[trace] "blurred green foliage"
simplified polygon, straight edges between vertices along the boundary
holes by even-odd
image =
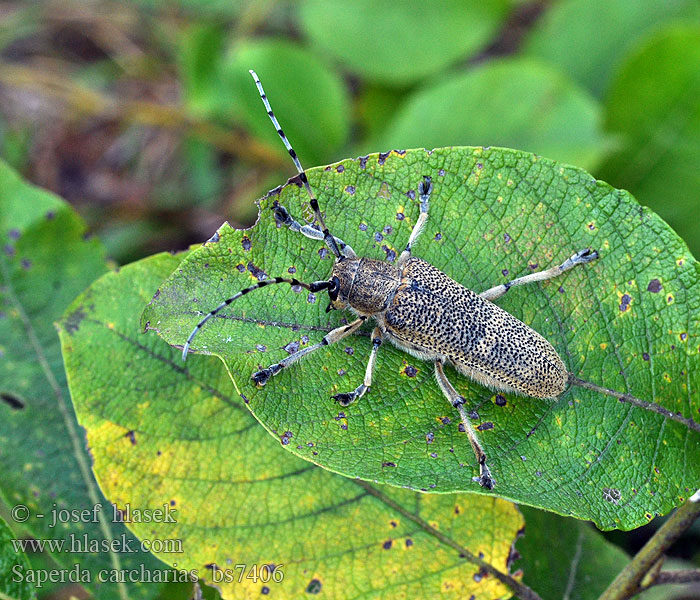
[[[127,4],[111,2],[5,2],[0,23],[0,155],[34,182],[60,193],[77,207],[119,262],[205,240],[224,219],[241,226],[256,219],[253,200],[294,172],[261,107],[247,70],[255,67],[264,82],[276,113],[306,167],[369,152],[400,148],[457,145],[497,145],[531,151],[587,169],[617,187],[626,188],[665,217],[684,238],[696,256],[700,254],[700,233],[694,225],[700,164],[700,139],[697,76],[700,5],[696,0],[562,0],[558,1],[466,0],[412,1],[268,0],[141,0]]]

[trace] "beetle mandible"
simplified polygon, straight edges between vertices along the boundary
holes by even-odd
[[[478,294],[463,286],[429,263],[412,255],[412,248],[427,220],[433,184],[430,176],[425,175],[419,184],[420,212],[407,243],[396,264],[357,255],[349,245],[330,233],[301,163],[273,112],[258,76],[251,70],[251,74],[270,118],[293,161],[310,199],[310,205],[321,230],[301,224],[276,202],[273,208],[278,223],[317,241],[323,241],[336,258],[329,279],[306,283],[290,278],[277,277],[266,279],[235,294],[204,316],[192,331],[183,347],[183,361],[187,356],[191,342],[204,324],[221,310],[245,294],[268,285],[284,283],[302,287],[312,292],[327,291],[330,299],[327,310],[348,310],[356,315],[356,319],[327,333],[320,342],[299,350],[280,361],[254,373],[251,378],[257,385],[264,386],[270,378],[317,349],[335,343],[352,334],[370,317],[377,323],[371,336],[372,345],[363,382],[352,391],[332,396],[345,407],[370,391],[376,357],[382,343],[387,341],[416,357],[433,363],[437,382],[450,404],[457,409],[479,466],[479,474],[472,479],[488,490],[496,485],[487,463],[487,457],[471,422],[478,414],[465,408],[465,400],[449,381],[444,369],[447,364],[479,383],[492,389],[543,399],[555,399],[571,385],[585,387],[664,415],[699,431],[700,427],[693,421],[671,413],[660,406],[579,379],[570,373],[553,346],[541,335],[493,302],[513,287],[554,278],[577,266],[597,260],[598,252],[589,248],[580,250],[556,266],[508,281]]]

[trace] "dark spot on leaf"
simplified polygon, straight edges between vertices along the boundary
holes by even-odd
[[[325,259],[328,255],[328,249],[325,247],[323,247],[319,249],[318,253],[321,259]]]
[[[477,162],[476,165],[477,170],[479,170],[483,169],[483,164],[479,162]]]
[[[243,236],[241,244],[244,251],[250,251],[252,245],[251,241],[247,236]]]
[[[507,244],[511,242],[511,238],[509,234],[508,233],[504,233],[503,235],[505,243]]]
[[[673,303],[673,297],[674,296],[670,295],[668,296],[667,297],[667,304],[669,304]]]
[[[437,453],[433,452],[429,455],[433,458],[437,458]]]
[[[299,293],[301,292],[303,288],[301,286],[297,285],[294,285],[290,287],[294,293]],[[292,328],[293,331],[297,331],[299,327],[297,325],[295,330],[294,325]]]
[[[377,242],[381,242],[383,239],[383,235],[379,232],[375,232],[374,237],[375,241]]]
[[[378,158],[378,163],[379,165],[383,165],[385,163],[386,159],[390,154],[390,152],[386,152],[382,153],[379,153]]]
[[[354,349],[351,347],[347,347],[343,350],[349,355],[353,355],[354,353]]]
[[[538,470],[535,473],[535,474],[537,477],[541,477],[542,476],[542,472]]]
[[[238,264],[237,267],[236,267],[239,272],[242,273],[246,271],[246,269],[245,265],[241,264]]]
[[[445,170],[443,169],[439,169],[438,174],[440,176],[444,176],[445,174]]]
[[[658,293],[659,292],[663,289],[659,279],[654,279],[649,282],[647,289],[647,291],[654,293]]]
[[[254,277],[260,281],[267,279],[267,274],[261,269],[256,266],[250,261],[247,265],[247,269]]]
[[[536,263],[531,263],[533,264],[529,264],[528,267],[529,268],[534,271],[535,270],[537,269],[539,265]]]
[[[315,294],[311,293],[309,293],[307,298],[307,302],[310,303],[315,303],[316,299],[316,298]]]
[[[383,229],[384,234],[386,235],[390,234],[393,230],[393,229],[390,225],[386,225]]]
[[[481,573],[482,572],[476,572],[473,577],[474,581],[478,583],[479,582],[482,580],[483,576]]]
[[[288,445],[292,436],[290,432],[285,432],[285,434],[281,436],[280,440],[282,445]]]
[[[343,165],[338,165],[336,169],[337,172],[340,173],[344,172],[344,170],[345,170]]]
[[[125,434],[124,433],[124,437],[127,437],[130,441],[132,445],[136,445],[136,440],[135,433],[132,429]]]
[[[292,341],[283,347],[283,348],[288,354],[292,354],[297,351],[299,350],[300,343],[297,341]]]
[[[621,297],[620,310],[621,312],[625,312],[628,308],[631,301],[631,296],[627,294],[625,294]]]
[[[476,428],[480,431],[484,431],[489,430],[494,428],[494,426],[493,422],[486,422],[479,424]]]
[[[434,238],[436,241],[440,241],[442,238],[442,234],[439,232],[435,234]]]
[[[313,594],[319,594],[322,588],[322,584],[320,580],[316,579],[312,579],[309,583],[306,589],[306,593]]]
[[[336,418],[335,416],[335,420],[338,421],[346,417],[345,413],[343,412],[339,412],[337,416]]]
[[[344,423],[340,425],[340,428],[344,430],[347,430],[348,429],[348,425],[345,423]]]
[[[503,276],[508,276],[509,272],[508,269],[503,269],[502,272]]]
[[[425,436],[426,438],[426,442],[429,444],[433,442],[434,440],[434,434],[431,432],[430,432]]]
[[[218,231],[217,231],[209,238],[208,243],[215,243],[219,241],[220,241],[220,235]]]
[[[681,341],[685,341],[687,338],[687,333],[683,332],[679,335]]]
[[[393,262],[396,258],[396,252],[392,249],[385,245],[382,245],[382,249],[385,251],[386,255],[386,260],[389,262]]]
[[[309,341],[309,337],[306,335],[302,335],[301,339],[301,343],[303,344],[307,344]]]
[[[4,246],[4,252],[9,256],[14,256],[15,252],[15,251],[14,247],[8,244]]]
[[[294,266],[290,266],[288,269],[288,273],[292,274],[296,273],[296,268]]]
[[[392,545],[392,540],[388,540],[383,543],[383,549],[387,550],[391,549]]]
[[[259,344],[258,345],[257,343],[256,348],[259,352],[266,352],[267,349],[265,345]]]
[[[308,442],[307,445],[307,447],[314,447],[314,443],[312,442]]]
[[[593,223],[589,223],[588,226],[589,230],[595,230],[595,224]]]
[[[11,409],[18,410],[24,409],[25,405],[20,398],[11,393],[3,392],[0,395],[0,400],[8,404]]]
[[[64,322],[64,328],[66,332],[71,336],[79,330],[81,322],[86,318],[86,314],[82,306],[79,307],[69,315],[66,318]]]
[[[458,431],[462,433],[464,433],[466,430],[464,424],[460,422],[458,427]]]
[[[342,376],[346,374],[346,370],[342,368],[341,368],[337,370],[337,374],[340,376]]]
[[[479,419],[479,415],[477,411],[476,410],[472,410],[467,413],[470,419]]]
[[[405,219],[405,217],[404,213],[400,212],[399,211],[396,215],[396,220],[401,221]]]
[[[605,487],[607,488],[603,488],[603,499],[614,504],[618,504],[621,497],[621,493],[619,489],[609,488]]]
[[[393,462],[388,461],[382,463],[382,467],[396,467],[396,464]]]
[[[365,169],[367,164],[368,158],[368,156],[364,156],[359,158],[359,165],[361,169]]]
[[[46,219],[48,220],[52,220],[54,219],[56,215],[55,211],[51,210],[46,213]]]
[[[442,417],[441,422],[446,425],[450,424],[451,423],[451,419],[448,417]]]
[[[642,355],[643,360],[648,361],[649,361],[650,357],[648,353],[644,352]]]
[[[413,544],[413,542],[409,537],[405,542],[406,547],[411,547]]]
[[[241,397],[244,402],[244,403],[248,404],[249,403],[249,399],[243,394],[240,394]]]
[[[351,195],[353,195],[354,194],[356,190],[355,186],[351,185],[347,185],[345,189],[345,192]]]
[[[10,229],[8,232],[8,237],[13,240],[15,240],[19,239],[21,235],[19,230],[17,229]]]
[[[501,407],[505,406],[507,402],[505,397],[501,394],[497,394],[495,397],[495,404],[500,407]]]
[[[404,368],[403,373],[408,377],[414,377],[417,375],[418,371],[415,367],[411,365],[408,365]]]
[[[363,223],[360,223],[359,225],[359,229],[362,231],[366,231],[367,229],[367,224]]]
[[[558,292],[563,294],[564,292],[565,294],[565,290],[563,286],[561,286],[558,288]]]
[[[413,200],[415,200],[416,196],[415,190],[410,190],[406,192],[406,196],[410,199]]]
[[[261,590],[261,594],[264,595],[268,595],[270,591],[270,588],[267,586],[262,586]]]

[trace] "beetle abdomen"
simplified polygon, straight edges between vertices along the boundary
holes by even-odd
[[[384,325],[389,336],[396,344],[421,357],[432,358],[440,356],[452,363],[457,370],[483,384],[496,389],[515,392],[538,398],[553,398],[562,393],[567,387],[568,373],[563,362],[551,344],[535,331],[499,307],[456,282],[430,264],[418,258],[410,258],[403,271],[401,284],[384,316]]]

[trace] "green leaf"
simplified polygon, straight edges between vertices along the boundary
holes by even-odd
[[[668,27],[653,36],[626,61],[613,84],[606,105],[606,124],[611,131],[621,134],[625,144],[602,168],[603,176],[615,184],[630,190],[645,204],[657,211],[685,239],[695,256],[700,256],[700,237],[697,226],[697,198],[700,187],[700,88],[700,26],[679,26]]]
[[[522,558],[514,563],[514,567],[523,569],[525,583],[539,594],[543,600],[558,600],[565,598],[572,600],[596,600],[630,560],[620,548],[609,542],[588,523],[580,522],[530,508],[522,507],[526,523],[523,537],[517,541],[516,548]]]
[[[579,169],[557,164],[527,153],[507,149],[451,148],[375,155],[309,171],[309,180],[319,195],[330,229],[363,256],[394,259],[403,249],[420,210],[414,193],[423,174],[434,177],[429,220],[414,253],[478,292],[519,275],[559,263],[581,248],[596,247],[602,258],[552,281],[513,290],[497,303],[549,339],[575,375],[660,404],[698,419],[700,375],[697,365],[700,303],[698,266],[681,240],[654,214],[638,205],[628,193],[616,190]],[[458,417],[438,389],[431,366],[386,344],[380,349],[371,392],[347,409],[340,409],[329,396],[354,389],[362,380],[371,344],[366,332],[313,353],[257,390],[250,380],[251,373],[287,356],[290,350],[315,342],[350,315],[325,311],[326,299],[280,285],[248,294],[209,321],[192,343],[195,350],[220,355],[256,417],[290,452],[347,476],[440,492],[467,491],[486,493],[470,480],[476,473],[472,449],[457,428]],[[518,502],[593,521],[603,528],[634,528],[680,504],[700,483],[700,446],[697,433],[660,416],[575,387],[553,402],[507,395],[507,406],[498,407],[493,393],[449,370],[447,374],[484,421],[495,425],[481,434],[497,485],[494,493]],[[300,187],[292,183],[274,191],[261,202],[261,216],[255,228],[238,232],[224,225],[213,240],[192,253],[161,287],[142,319],[172,344],[181,346],[203,313],[264,276],[293,275],[303,282],[330,277],[332,262],[322,245],[276,225],[270,207],[277,201],[299,216],[307,199]]]
[[[564,162],[591,168],[597,165],[606,151],[607,144],[601,130],[600,109],[596,101],[562,74],[543,64],[527,59],[504,59],[485,63],[473,69],[436,82],[433,86],[419,89],[401,106],[383,133],[376,137],[366,148],[407,148],[473,144],[494,145],[525,149]]]
[[[473,55],[486,45],[506,19],[510,2],[506,0],[482,0],[478,3],[467,0],[427,0],[398,2],[365,0],[348,3],[341,0],[305,0],[300,7],[301,25],[306,35],[321,52],[333,56],[351,71],[370,80],[397,85],[410,84]]]
[[[316,55],[294,44],[284,41],[267,39],[246,41],[236,45],[222,67],[225,94],[221,101],[221,110],[244,125],[260,139],[268,141],[271,149],[286,157],[286,152],[262,107],[259,95],[248,71],[252,68],[258,73],[274,111],[285,116],[281,124],[299,155],[312,161],[327,158],[345,144],[349,131],[350,107],[347,91],[341,79]]]
[[[557,66],[597,96],[601,96],[606,92],[615,72],[625,55],[649,32],[662,23],[678,18],[700,19],[700,5],[694,0],[667,0],[663,2],[656,0],[563,0],[552,5],[529,33],[523,48],[523,54],[545,60]]]
[[[26,581],[26,575],[31,566],[24,552],[17,552],[13,545],[15,537],[5,521],[0,517],[0,598],[11,600],[27,600],[35,598],[34,586]]]
[[[58,338],[53,325],[73,298],[106,269],[103,248],[97,240],[84,238],[85,225],[67,205],[54,195],[26,183],[4,163],[0,162],[0,449],[0,494],[10,506],[23,503],[31,512],[25,528],[37,539],[62,540],[67,547],[73,538],[96,540],[118,539],[127,530],[108,518],[112,508],[104,499],[90,471],[90,458],[86,450],[84,436],[77,425],[66,386]],[[152,566],[157,562],[146,553],[121,554],[114,552],[75,554],[60,552],[53,556],[65,568],[78,562],[95,576],[100,569],[134,568],[143,563]],[[72,522],[52,527],[52,509],[89,510],[102,502],[101,522]],[[99,597],[126,597],[128,591],[122,586],[103,584],[95,590]],[[132,598],[153,597],[159,586],[129,586],[128,596]],[[75,313],[71,323],[77,327],[83,315]]]
[[[172,508],[175,523],[132,523],[132,529],[141,539],[181,540],[183,553],[160,553],[159,557],[212,583],[217,565],[221,577],[227,568],[237,580],[217,583],[225,598],[252,598],[269,592],[271,597],[295,598],[320,591],[328,598],[354,598],[364,595],[383,598],[433,596],[444,590],[462,597],[496,598],[508,594],[493,576],[475,576],[481,568],[459,553],[480,554],[501,571],[506,571],[510,548],[523,522],[516,508],[506,501],[469,495],[431,496],[349,480],[324,471],[282,450],[249,413],[219,360],[195,356],[183,366],[178,353],[154,335],[142,336],[137,315],[161,280],[180,264],[180,257],[160,254],[104,276],[74,302],[61,324],[61,337],[69,382],[81,425],[86,428],[98,478],[107,496],[119,506],[143,509]],[[270,573],[264,565],[273,565],[283,579],[279,584],[248,577],[253,568]],[[85,314],[79,325],[73,326],[75,313]],[[237,579],[242,569],[235,565],[246,565],[241,584]]]

